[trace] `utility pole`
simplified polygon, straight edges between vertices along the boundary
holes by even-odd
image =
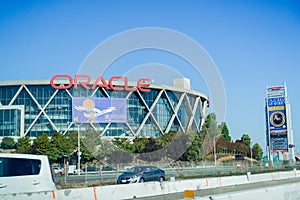
[[[253,156],[252,151],[252,142],[250,142],[250,148],[251,162],[251,167],[253,167],[253,157],[252,154]]]
[[[78,150],[77,154],[78,160],[77,165],[78,175],[80,175],[80,161],[81,157],[80,144],[80,124],[76,124],[78,131]]]
[[[216,137],[213,137],[213,141],[214,153],[214,159],[215,171],[217,167],[216,158],[217,158],[216,151],[216,140],[215,142]]]

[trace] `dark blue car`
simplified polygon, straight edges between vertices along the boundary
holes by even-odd
[[[117,183],[120,184],[134,183],[152,181],[156,181],[163,182],[165,179],[165,174],[164,170],[158,168],[154,166],[137,166],[130,168],[130,169],[120,175],[117,180]]]

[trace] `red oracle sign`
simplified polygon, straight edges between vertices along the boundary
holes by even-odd
[[[113,76],[110,78],[108,82],[102,77],[104,76],[98,76],[98,77],[94,82],[92,81],[90,76],[88,75],[76,75],[75,74],[74,79],[69,75],[63,74],[59,74],[61,75],[55,75],[50,79],[50,83],[53,88],[58,89],[69,89],[74,83],[74,89],[77,89],[79,84],[80,85],[87,90],[91,89],[95,89],[96,87],[100,87],[105,88],[109,90],[115,90],[119,91],[123,90],[128,91],[136,91],[138,90],[142,92],[150,92],[150,88],[149,88],[151,80],[147,78],[140,78],[137,82],[137,83],[136,87],[131,87],[129,86],[128,77],[120,76]],[[54,83],[56,79],[64,79],[69,81],[68,85],[57,85]],[[121,85],[116,85],[112,82],[117,81],[121,83],[123,84]],[[92,85],[91,87],[89,86]]]

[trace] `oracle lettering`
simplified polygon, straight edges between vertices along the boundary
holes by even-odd
[[[151,80],[147,78],[140,78],[137,82],[137,83],[136,87],[130,87],[129,84],[128,77],[120,76],[113,76],[109,79],[108,83],[102,76],[98,76],[96,80],[93,83],[89,75],[76,75],[75,74],[74,79],[69,75],[63,74],[59,74],[61,75],[54,75],[50,80],[50,84],[53,88],[58,89],[67,89],[71,88],[74,83],[74,89],[77,89],[79,84],[80,85],[87,90],[91,89],[95,89],[96,87],[105,88],[109,90],[114,90],[119,91],[123,90],[128,91],[136,91],[138,90],[142,92],[149,92],[151,91],[149,87],[150,85]],[[68,84],[67,85],[63,84],[58,85],[54,83],[56,79],[63,80],[67,80]],[[118,82],[116,85],[116,81]]]

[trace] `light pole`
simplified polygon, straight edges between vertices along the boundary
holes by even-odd
[[[217,157],[216,152],[216,140],[215,142],[216,137],[217,136],[213,137],[213,141],[214,153],[214,159],[215,171],[217,167],[216,160]]]
[[[251,165],[253,168],[253,164],[252,151],[252,142],[250,142],[250,149],[251,161]]]
[[[80,124],[76,124],[78,131],[78,153],[77,151],[78,160],[77,165],[78,175],[80,175],[80,161],[81,157],[80,146]]]

